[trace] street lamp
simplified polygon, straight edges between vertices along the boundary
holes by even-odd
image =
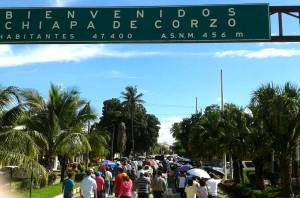
[[[10,187],[11,189],[11,185],[13,176],[13,170],[20,167],[16,166],[6,166],[5,168],[9,169],[10,171]]]

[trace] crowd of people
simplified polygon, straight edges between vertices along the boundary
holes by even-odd
[[[176,193],[180,193],[180,198],[217,198],[217,187],[221,180],[220,178],[212,173],[210,173],[210,178],[201,178],[193,175],[189,175],[187,171],[179,171],[176,163],[168,163],[167,169],[163,171],[160,167],[156,168],[152,166],[135,163],[131,163],[130,161],[124,160],[118,165],[111,167],[103,165],[99,166],[98,170],[91,169],[87,171],[86,175],[80,185],[80,195],[85,198],[105,198],[110,195],[119,198],[149,198],[150,193],[152,193],[154,198],[165,198],[174,196]],[[72,177],[71,173],[63,183],[64,198],[69,198],[73,196],[71,192],[74,185],[72,181]]]

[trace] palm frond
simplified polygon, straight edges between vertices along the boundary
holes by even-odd
[[[46,169],[41,165],[33,159],[21,153],[18,153],[5,150],[0,150],[0,162],[4,165],[15,165],[24,168],[26,168],[33,171],[33,173],[34,177],[38,178],[41,176],[44,181],[46,181],[48,180],[47,173]]]

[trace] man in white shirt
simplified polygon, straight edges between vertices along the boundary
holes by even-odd
[[[217,198],[217,189],[218,185],[221,181],[221,179],[219,177],[212,173],[209,174],[211,178],[207,180],[207,184],[209,185],[209,196],[210,194],[212,198]]]
[[[110,186],[111,188],[112,178],[112,173],[110,171],[108,166],[106,167],[105,176],[105,181],[106,197],[107,197],[108,193],[109,195],[111,191]]]
[[[97,196],[97,185],[95,179],[94,180],[91,176],[92,173],[89,169],[87,172],[87,176],[83,179],[80,185],[80,196],[84,198],[96,198]]]

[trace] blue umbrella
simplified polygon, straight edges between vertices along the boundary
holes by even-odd
[[[114,165],[116,165],[116,163],[110,160],[105,160],[99,163],[99,164],[107,166]]]
[[[191,169],[192,167],[192,165],[186,164],[188,165],[184,165],[180,167],[177,169],[179,172],[183,171],[187,171]]]

